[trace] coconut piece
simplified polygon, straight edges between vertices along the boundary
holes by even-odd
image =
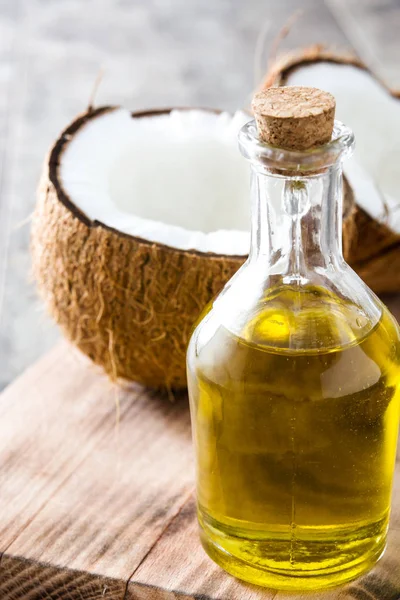
[[[400,291],[400,194],[398,184],[398,163],[400,156],[400,102],[395,91],[387,89],[356,57],[323,49],[318,45],[282,56],[272,65],[263,84],[264,86],[307,85],[322,87],[334,95],[337,103],[336,116],[351,126],[355,133],[357,145],[354,157],[345,163],[344,172],[353,190],[356,204],[354,216],[355,233],[348,255],[348,262],[377,293]],[[378,265],[383,271],[378,275]]]
[[[332,95],[316,88],[301,86],[269,88],[255,94],[252,105],[260,137],[265,142],[284,149],[303,151],[328,142],[331,138],[334,124],[335,106],[335,100]]]
[[[116,109],[101,113],[101,119],[88,119],[71,144],[65,144],[59,171],[60,184],[89,222],[97,221],[126,234],[185,250],[195,249],[199,251],[231,255],[246,255],[249,245],[249,216],[248,191],[249,168],[237,150],[237,131],[252,117],[241,111],[232,116],[226,113],[218,114],[205,110],[175,111],[150,115],[145,113],[135,119],[127,109]]]
[[[249,216],[250,210],[247,162],[241,159],[236,147],[238,129],[249,117],[243,113],[235,116],[197,110],[179,110],[132,114],[122,109],[106,107],[90,111],[79,117],[59,136],[45,162],[32,225],[32,249],[33,271],[46,306],[67,337],[115,379],[122,377],[153,387],[175,389],[186,387],[185,352],[193,325],[203,309],[245,261],[249,246]],[[349,192],[345,194],[343,238],[346,252],[352,236],[354,202]]]
[[[261,88],[277,87],[287,85],[291,73],[302,67],[320,62],[343,65],[352,65],[359,68],[366,69],[361,60],[355,55],[351,53],[331,50],[320,44],[315,44],[307,47],[287,52],[277,57],[269,67],[268,71],[261,85]]]

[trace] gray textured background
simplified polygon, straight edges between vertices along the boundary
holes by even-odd
[[[10,381],[38,356],[53,344],[59,334],[44,313],[29,277],[29,218],[34,207],[36,187],[43,158],[51,142],[62,128],[79,112],[85,109],[97,74],[102,67],[105,74],[97,98],[97,103],[123,104],[132,109],[172,105],[202,105],[220,108],[235,109],[247,103],[254,85],[254,60],[257,37],[264,31],[265,49],[262,58],[265,65],[270,44],[288,17],[301,6],[305,12],[285,42],[285,47],[321,42],[342,47],[352,47],[392,85],[400,88],[400,71],[397,63],[400,58],[400,3],[396,0],[220,0],[0,0],[0,389]]]

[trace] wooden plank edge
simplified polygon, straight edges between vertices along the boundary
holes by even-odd
[[[55,565],[10,554],[7,550],[0,554],[0,600],[87,600],[131,600],[194,600],[194,596],[189,596],[184,592],[165,590],[158,586],[132,581],[133,576],[140,568],[165,534],[169,531],[174,522],[179,520],[180,515],[193,500],[194,489],[192,487],[185,496],[179,509],[172,515],[155,541],[127,580],[108,577],[95,573],[73,569],[60,565]],[[202,595],[196,596],[196,600],[214,600],[210,597]]]
[[[70,569],[3,553],[0,569],[0,599],[5,600],[100,600],[124,600],[127,584],[123,581],[90,573]]]
[[[122,580],[110,578],[95,574],[30,560],[5,553],[2,558],[4,562],[4,568],[0,567],[0,596],[2,600],[117,600],[214,600],[209,596],[203,595],[189,596],[183,592],[166,590],[154,585],[135,582],[128,587],[128,583]]]

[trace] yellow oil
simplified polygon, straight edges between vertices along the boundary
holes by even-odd
[[[335,586],[355,578],[374,564],[383,552],[388,524],[399,415],[400,346],[397,325],[385,308],[379,322],[373,326],[356,306],[320,288],[308,287],[301,290],[286,288],[272,290],[264,297],[240,331],[233,333],[222,325],[215,327],[211,336],[195,336],[189,351],[188,369],[194,436],[197,457],[198,505],[202,542],[209,555],[228,572],[252,583],[288,590],[311,590]]]

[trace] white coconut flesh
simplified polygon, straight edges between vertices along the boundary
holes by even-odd
[[[237,135],[239,130],[251,117],[244,112],[215,114],[204,110],[174,110],[170,113],[152,116],[134,117],[126,109],[116,109],[91,119],[71,138],[62,156],[59,174],[64,190],[76,207],[92,221],[96,221],[127,234],[175,248],[227,255],[244,255],[248,253],[250,213],[249,192],[249,166],[237,150]]]
[[[290,85],[302,85],[319,87],[332,93],[337,100],[336,117],[352,128],[356,137],[356,149],[354,157],[344,163],[344,170],[353,189],[356,201],[372,218],[385,224],[396,233],[400,233],[400,179],[399,175],[400,153],[400,100],[394,97],[367,71],[354,66],[324,62],[318,62],[299,67],[291,72],[286,83]]]

